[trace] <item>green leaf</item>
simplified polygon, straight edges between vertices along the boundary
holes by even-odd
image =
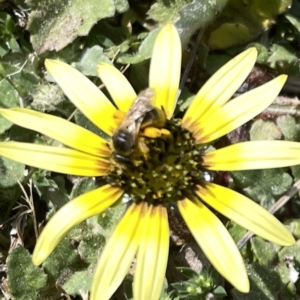
[[[22,299],[31,300],[40,299],[38,291],[46,287],[47,277],[38,267],[34,266],[31,261],[31,257],[29,253],[25,248],[21,247],[17,247],[10,253],[7,259],[7,271],[9,287],[12,294],[15,300]]]
[[[15,28],[15,24],[11,17],[8,13],[4,12],[0,12],[0,23],[1,25],[0,34],[2,38],[6,36],[6,37],[13,36],[13,35]]]
[[[66,238],[70,240],[75,241],[78,243],[80,243],[80,241],[91,234],[92,230],[89,229],[87,223],[89,221],[84,221],[79,224],[71,229],[67,234]]]
[[[179,282],[171,283],[171,286],[176,289],[178,294],[184,299],[185,297],[186,299],[189,294],[187,291],[189,289],[190,285],[191,284],[187,281],[183,281]]]
[[[31,34],[31,40],[35,51],[39,54],[48,51],[54,50],[58,51],[73,41],[79,36],[84,36],[88,34],[91,28],[97,21],[114,15],[116,7],[113,0],[89,0],[85,1],[77,0],[30,0],[28,3],[32,10],[28,23],[28,29]],[[124,8],[124,2],[117,1],[117,9]]]
[[[190,279],[199,275],[198,273],[190,268],[186,267],[177,267],[177,270],[187,278]]]
[[[83,223],[75,227],[68,236],[74,236],[73,232],[77,232],[77,236],[76,240],[83,240],[85,236],[89,236],[96,234],[102,236],[106,239],[109,238],[116,225],[125,212],[126,205],[117,205],[106,210],[100,214],[96,216],[90,218]],[[81,229],[81,234],[77,229],[78,226],[86,226],[86,229]],[[94,254],[96,257],[97,250]]]
[[[59,109],[58,106],[64,102],[66,98],[65,98],[61,88],[57,85],[52,85],[48,83],[44,84],[40,84],[36,89],[34,92],[33,96],[33,100],[31,104],[29,105],[34,109],[43,112],[47,112],[59,110],[59,111],[65,113]]]
[[[291,219],[286,222],[285,223],[285,224],[288,229],[293,235],[297,241],[300,237],[300,219]]]
[[[179,111],[182,112],[186,111],[191,104],[195,96],[195,95],[191,93],[185,88],[184,87],[180,94],[178,99],[176,107],[175,114],[179,112]]]
[[[289,258],[287,261],[281,261],[277,267],[278,268],[278,272],[282,278],[282,282],[286,284],[286,292],[283,299],[286,300],[293,300],[297,299],[297,295],[299,294],[299,271],[299,265],[298,263],[295,269],[294,265],[293,267],[294,263],[293,261],[289,262]]]
[[[162,289],[159,299],[164,300],[168,300],[172,299],[174,300],[178,300],[177,297],[175,298],[172,297],[172,298],[169,297],[167,292],[168,290],[168,283],[166,279],[166,277],[164,280]]]
[[[129,5],[127,0],[114,0],[114,2],[115,8],[118,13],[120,13],[124,12],[129,9]]]
[[[275,244],[266,241],[261,238],[257,237],[252,237],[251,242],[252,249],[257,259],[261,264],[266,266],[270,266],[271,264],[277,257],[278,252],[281,247]]]
[[[180,17],[179,12],[184,6],[191,3],[193,1],[189,0],[181,0],[167,1],[159,0],[154,4],[153,4],[151,8],[148,12],[148,14],[151,18],[157,22],[162,23],[164,23],[168,21],[170,22],[174,21]]]
[[[21,52],[20,46],[19,45],[15,38],[12,38],[8,41],[10,50],[15,53],[16,52]]]
[[[4,100],[1,99],[1,107],[11,107],[20,101],[19,100],[18,96],[26,97],[35,91],[36,88],[40,81],[40,79],[33,71],[29,66],[28,70],[24,67],[24,63],[30,65],[30,63],[26,57],[21,57],[18,61],[16,57],[11,57],[12,63],[0,63],[0,82],[8,82],[13,89],[17,91],[18,94],[15,93],[17,98],[10,99],[10,98],[9,95],[3,95],[6,97],[8,96],[9,98]],[[12,100],[12,103],[8,102],[8,101]],[[9,104],[6,106],[2,104]]]
[[[207,59],[205,59],[205,67],[208,73],[208,74],[212,75],[213,74],[220,68],[229,61],[232,57],[228,55],[224,54],[215,54],[217,55],[212,54],[207,57]]]
[[[19,102],[21,97],[28,97],[35,89],[39,82],[39,78],[33,72],[25,70],[16,63],[12,64],[8,63],[0,63],[0,108],[9,108],[19,106]],[[11,127],[12,123],[8,121],[0,115],[0,134],[4,133],[8,129]],[[25,61],[20,62],[24,64]]]
[[[257,42],[253,42],[248,45],[249,47],[253,47],[252,46],[256,48],[258,52],[257,63],[260,64],[266,64],[267,61],[269,56],[269,51],[266,45]]]
[[[54,184],[54,181],[49,180],[47,177],[48,177],[50,172],[44,170],[38,169],[33,173],[32,178],[33,185],[37,191],[39,195],[40,196],[41,196],[43,192],[43,188],[46,187],[50,186]],[[55,186],[56,187],[57,187],[56,183]]]
[[[166,22],[170,22],[174,23],[178,30],[180,35],[183,46],[184,49],[191,37],[198,29],[202,28],[214,19],[218,13],[222,10],[227,2],[227,0],[218,0],[214,1],[204,0],[197,0],[193,1],[189,0],[182,0],[168,1],[160,0],[153,4],[148,13],[150,17],[161,24],[165,24]]]
[[[228,223],[227,221],[226,227],[230,234],[233,239],[236,243],[244,236],[247,231],[247,230],[242,227],[231,221],[229,221]]]
[[[295,244],[295,245],[287,247],[283,247],[281,251],[278,254],[278,258],[283,261],[287,258],[293,259],[298,266],[300,265],[300,246],[299,244]]]
[[[46,272],[49,276],[50,283],[53,284],[57,281],[60,282],[66,282],[70,277],[76,270],[82,270],[85,265],[81,260],[77,252],[71,244],[68,239],[63,239],[58,245],[53,252],[49,257],[43,264]]]
[[[193,34],[199,29],[202,28],[213,20],[219,12],[221,12],[224,7],[227,3],[227,0],[217,0],[213,1],[207,0],[193,0],[195,1],[190,1],[190,3],[182,7],[183,8],[179,11],[180,17],[175,23],[180,35],[183,47],[184,48],[188,43]]]
[[[95,180],[93,178],[87,177],[85,178],[79,179],[78,182],[76,182],[72,190],[70,197],[72,199],[90,191],[96,188]]]
[[[3,79],[1,80],[0,81],[0,104],[1,108],[8,108],[17,106],[19,101],[18,96],[18,94],[15,88],[11,84],[8,80],[4,79]],[[4,117],[0,116],[0,134],[4,133],[5,131],[11,127],[12,123],[5,119]]]
[[[274,123],[269,121],[258,120],[253,123],[253,124],[250,130],[250,139],[253,140],[271,140],[280,139],[282,135],[281,131]]]
[[[93,263],[94,264],[97,262],[98,258],[98,253],[101,248],[105,245],[105,238],[101,235],[91,235],[93,236],[86,237],[81,241],[79,245],[78,250],[82,259],[89,263]]]
[[[75,63],[74,64],[75,67],[85,75],[88,76],[98,76],[97,67],[98,63],[102,62],[106,62],[109,63],[110,61],[107,57],[103,52],[103,48],[100,48],[102,47],[96,45],[91,48],[87,48],[83,53],[79,61]]]
[[[300,2],[298,1],[292,1],[292,4],[287,14],[284,15],[291,15],[297,18],[298,22],[300,19]]]
[[[277,44],[275,43],[271,45],[270,50],[271,54],[269,57],[268,62],[269,66],[273,68],[277,68],[281,73],[286,73],[291,75],[298,74],[299,72],[298,58],[296,54],[296,50],[290,45],[286,44]]]
[[[129,28],[123,26],[119,27],[117,26],[108,19],[104,19],[99,22],[91,31],[87,39],[87,47],[91,47],[99,44],[102,48],[106,49],[105,53],[110,59],[114,59],[120,51],[122,53],[128,50],[130,42],[131,36],[131,32]],[[130,13],[131,11],[127,12]]]
[[[6,24],[6,29],[9,34],[13,35],[13,34],[15,30],[15,24],[11,17],[9,15],[9,19],[8,17]]]
[[[299,33],[300,31],[300,20],[296,17],[291,14],[285,14],[285,16],[288,20],[298,31]]]
[[[90,271],[85,270],[83,271],[79,271],[74,273],[67,282],[63,285],[63,289],[69,294],[74,296],[78,295],[82,295],[82,293],[87,294],[87,293],[90,289],[93,277]]]
[[[60,208],[68,202],[69,202],[69,197],[67,191],[65,187],[65,179],[62,175],[58,175],[56,176],[51,177],[53,178],[47,180],[46,177],[42,184],[45,184],[43,187],[41,184],[38,186],[41,193],[41,198],[52,203],[56,211]],[[46,184],[46,181],[48,181],[48,185]]]
[[[276,16],[283,13],[291,4],[291,0],[287,0],[265,1],[259,0],[243,1],[229,0],[224,9],[215,21],[209,25],[205,33],[205,38],[209,47],[213,49],[224,49],[243,44],[253,41],[261,34],[271,27]]]
[[[154,42],[159,31],[159,27],[158,29],[152,30],[142,42],[138,50],[135,54],[120,54],[117,58],[117,62],[124,64],[129,64],[127,63],[135,64],[139,63],[145,60],[150,58],[152,54],[152,50],[153,48]]]
[[[297,283],[295,284],[299,285],[299,277],[300,263],[300,259],[299,250],[300,246],[296,244],[296,245],[291,246],[289,247],[285,247],[279,252],[278,256],[279,260],[278,271],[280,275],[281,279],[284,284],[293,283]]]
[[[129,76],[129,80],[132,84],[135,90],[138,91],[144,90],[144,89],[148,87],[149,69],[149,61],[143,61],[143,62],[136,64],[131,65]]]
[[[259,300],[257,299],[266,300],[278,300],[278,296],[285,288],[281,281],[280,277],[279,277],[277,272],[272,271],[269,267],[261,266],[256,263],[249,265],[247,271],[249,275],[251,289],[249,293],[245,294],[240,292],[235,289],[231,291],[233,299],[240,300]],[[281,298],[288,300],[286,297]]]
[[[0,12],[0,25],[2,23],[6,23],[7,21],[10,17],[10,15],[4,12]]]
[[[238,225],[232,221],[228,221],[226,225],[226,227],[234,241],[237,243],[242,239],[247,232],[248,231],[244,228]],[[252,251],[250,250],[249,243],[245,243],[247,244],[241,248],[240,251],[243,257],[246,258],[252,257]]]
[[[294,180],[296,181],[300,179],[300,167],[298,164],[297,166],[293,166],[291,167],[292,173],[293,177],[294,175]]]
[[[278,126],[282,132],[286,140],[295,141],[300,141],[300,124],[297,124],[297,123],[294,117],[290,116],[281,116],[277,118],[276,122]]]
[[[232,172],[232,177],[234,181],[238,188],[244,190],[245,194],[256,201],[260,203],[263,207],[268,208],[275,202],[275,200],[289,189],[293,182],[292,177],[282,169],[278,168],[279,169],[260,170],[246,171],[242,171]]]
[[[21,142],[34,142],[35,138],[37,134],[36,132],[19,126],[18,125],[14,125],[10,128],[9,135],[10,140]]]
[[[215,17],[217,12],[223,8],[227,1],[228,0],[218,0],[214,1],[204,0],[206,1],[200,0],[193,1],[187,0],[165,1],[161,0],[154,4],[148,13],[152,18],[162,24],[169,22],[174,22],[179,32],[183,47],[185,47],[196,30],[203,27]],[[118,54],[117,62],[124,64],[129,64],[127,63],[135,64],[139,63],[151,57],[153,45],[155,39],[159,29],[152,30],[141,44],[137,52],[133,54]]]
[[[69,197],[65,187],[66,184],[65,179],[66,178],[61,175],[52,176],[52,178],[49,178],[50,174],[48,171],[37,169],[33,174],[32,178],[33,180],[33,184],[37,192],[41,198],[46,202],[50,201],[56,210],[60,208],[68,202],[69,202]]]
[[[293,0],[274,0],[271,2],[261,0],[258,0],[254,1],[250,1],[253,2],[253,11],[255,11],[257,15],[262,17],[263,18],[274,18],[276,15],[284,13],[285,11],[291,7],[292,1]]]
[[[219,286],[215,288],[212,292],[212,294],[216,296],[217,297],[223,297],[227,296],[226,290],[223,288],[225,287]]]
[[[5,41],[1,41],[0,44],[0,57],[4,57],[9,51],[9,48],[6,42]],[[0,32],[1,30],[1,25],[0,27]]]
[[[224,49],[229,48],[238,44],[243,44],[254,39],[250,30],[249,27],[241,22],[235,21],[237,22],[231,22],[219,24],[219,27],[216,29],[211,31],[209,36],[208,45],[213,49]],[[257,31],[256,36],[261,32]]]
[[[21,182],[23,181],[24,177],[24,172],[25,168],[24,164],[22,164],[6,158],[1,156],[0,161],[0,188],[6,188],[11,187],[17,184],[17,180]]]
[[[111,233],[115,226],[123,215],[126,209],[126,205],[117,205],[106,210],[98,216],[97,217],[97,221],[101,228],[100,233],[104,235],[107,239],[111,234]]]

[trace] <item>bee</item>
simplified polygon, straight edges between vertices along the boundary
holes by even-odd
[[[134,152],[139,148],[141,150],[144,146],[139,145],[138,136],[141,130],[147,127],[154,127],[159,128],[163,127],[166,121],[166,117],[165,113],[161,109],[154,107],[152,103],[155,93],[153,89],[147,88],[138,95],[125,117],[122,121],[112,137],[112,142],[114,150],[113,155],[114,159],[119,162],[127,164],[131,162],[131,156],[134,156]],[[144,148],[147,148],[146,144]]]

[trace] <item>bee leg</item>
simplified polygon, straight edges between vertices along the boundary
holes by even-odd
[[[168,137],[172,135],[171,134],[168,130],[163,128],[161,129],[154,127],[148,127],[144,129],[140,134],[143,136],[150,138]]]
[[[145,160],[148,160],[149,156],[149,152],[150,150],[149,148],[146,144],[143,138],[139,138],[137,145],[139,152],[141,153]]]
[[[112,147],[111,143],[108,143],[107,141],[106,145],[108,148],[108,149],[112,151],[113,147]]]
[[[127,157],[119,154],[115,152],[112,152],[112,157],[114,161],[118,164],[122,166],[131,166],[133,165],[131,160]]]

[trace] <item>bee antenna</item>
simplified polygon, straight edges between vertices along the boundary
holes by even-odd
[[[161,108],[161,109],[165,115],[166,117],[167,115],[165,109],[162,105]]]
[[[111,150],[112,150],[110,143],[106,143],[107,147]]]

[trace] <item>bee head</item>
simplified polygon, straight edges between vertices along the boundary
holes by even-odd
[[[120,129],[114,136],[113,134],[112,140],[113,146],[115,150],[116,151],[123,154],[124,155],[128,155],[134,150],[135,146],[135,140],[131,133],[128,131],[124,129]]]

